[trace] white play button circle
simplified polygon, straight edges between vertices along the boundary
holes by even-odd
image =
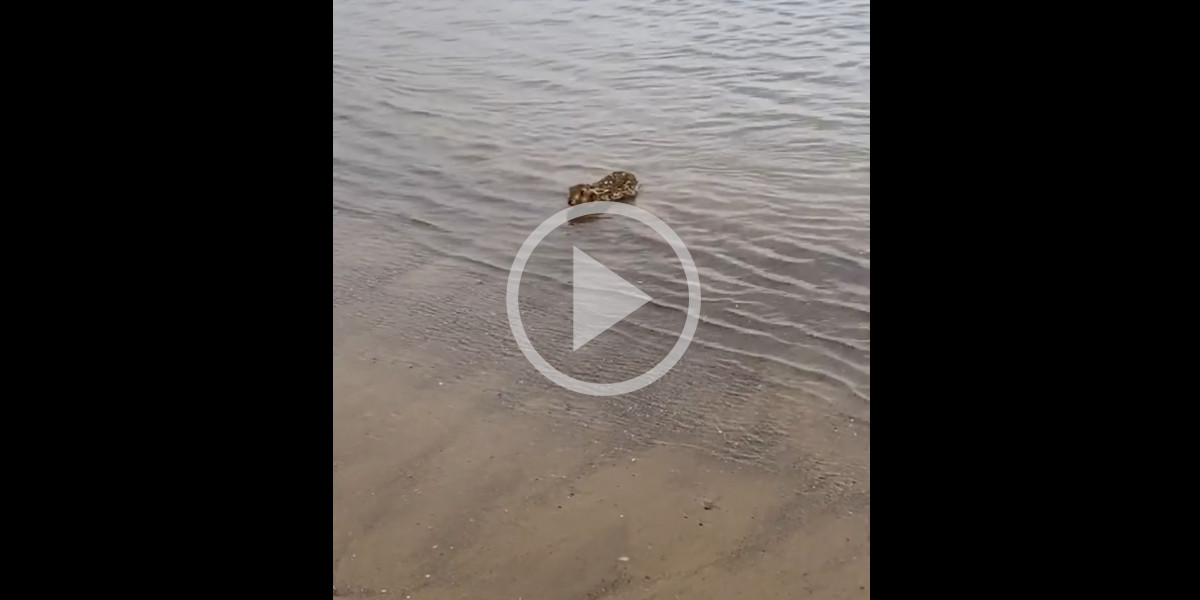
[[[506,304],[511,329],[521,351],[535,368],[554,383],[577,393],[599,396],[612,396],[636,391],[663,376],[682,358],[696,331],[700,314],[701,294],[698,273],[690,254],[680,238],[662,221],[644,209],[618,202],[591,202],[567,208],[549,217],[530,234],[518,252],[509,273]],[[523,327],[519,306],[519,290],[523,270],[536,247],[550,232],[572,219],[602,213],[615,214],[632,218],[651,228],[672,247],[683,267],[688,287],[688,304],[685,324],[674,346],[662,360],[650,370],[636,377],[616,383],[585,382],[566,375],[549,364],[532,345]],[[651,300],[648,295],[577,248],[573,248],[573,350],[577,350]]]

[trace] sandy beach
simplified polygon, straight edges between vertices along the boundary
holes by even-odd
[[[531,390],[529,367],[466,372],[432,354],[383,351],[359,337],[335,350],[333,434],[333,581],[338,596],[372,598],[546,598],[565,599],[868,598],[870,565],[869,428],[844,418],[826,417],[803,443],[783,442],[762,451],[771,461],[742,462],[701,448],[709,441],[666,438],[644,443],[619,426],[606,428],[577,405],[575,421],[555,417],[549,405],[560,401],[553,392],[543,397],[504,398],[514,390]]]

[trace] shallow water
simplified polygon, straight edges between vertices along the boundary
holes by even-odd
[[[483,1],[334,0],[333,50],[333,576],[336,595],[359,597],[468,598],[869,598],[870,432],[870,4],[856,1],[570,0]],[[588,397],[559,388],[533,369],[513,340],[505,304],[509,268],[527,235],[566,204],[567,188],[619,169],[636,173],[643,189],[635,204],[662,219],[679,235],[695,260],[703,294],[699,326],[684,358],[657,382],[621,397]],[[683,327],[688,299],[683,269],[668,245],[646,227],[612,215],[574,221],[553,231],[529,258],[520,289],[520,309],[528,337],[551,365],[578,379],[611,383],[642,374],[665,356]],[[577,351],[572,351],[572,248],[582,250],[651,296],[653,300]]]
[[[664,220],[683,238],[698,265],[704,295],[702,319],[690,352],[677,370],[722,374],[705,391],[716,393],[749,381],[870,421],[870,94],[869,3],[848,1],[658,2],[536,0],[516,3],[337,0],[334,4],[333,106],[335,310],[349,303],[398,345],[411,345],[413,336],[444,337],[443,351],[481,360],[516,352],[503,310],[503,283],[520,243],[541,220],[564,207],[566,188],[618,169],[636,172],[644,188],[636,203]],[[662,357],[681,328],[687,299],[681,268],[665,244],[647,229],[608,219],[564,227],[539,248],[527,271],[521,296],[532,341],[557,367],[575,376],[612,381],[644,370]],[[656,299],[577,355],[558,351],[570,338],[570,246],[577,245]],[[381,290],[379,285],[417,267],[461,274],[462,291],[448,274],[424,281],[429,290]],[[468,335],[452,315],[494,312],[496,317]],[[604,355],[609,342],[611,368],[595,368]]]

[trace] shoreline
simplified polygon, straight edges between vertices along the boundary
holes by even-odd
[[[789,597],[801,590],[814,597],[869,597],[869,441],[849,439],[855,455],[804,456],[792,449],[793,469],[766,469],[714,456],[681,440],[641,443],[581,412],[577,420],[546,418],[539,404],[558,404],[561,400],[504,369],[453,371],[430,355],[381,356],[360,339],[334,349],[333,576],[339,596],[490,597],[569,597],[648,598]],[[502,401],[504,394],[522,395],[523,412]]]

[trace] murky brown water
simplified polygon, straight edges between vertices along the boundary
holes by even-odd
[[[625,598],[789,597],[866,595],[869,558],[870,310],[870,102],[869,4],[860,2],[541,0],[514,3],[335,0],[333,48],[334,559],[334,582],[359,594],[424,597]],[[662,219],[688,244],[704,290],[701,322],[685,358],[659,382],[626,396],[598,398],[574,394],[549,383],[520,355],[506,319],[505,289],[509,266],[525,237],[544,219],[564,207],[568,185],[597,179],[614,168],[636,172],[644,188],[636,204]],[[613,382],[640,374],[666,355],[682,326],[688,297],[682,269],[668,246],[647,229],[612,216],[557,229],[532,255],[521,288],[521,312],[532,343],[556,368],[582,379]],[[587,252],[652,296],[654,300],[577,352],[571,352],[571,247]],[[726,499],[721,510],[696,509],[710,496]],[[583,575],[561,578],[553,573],[577,568]]]

